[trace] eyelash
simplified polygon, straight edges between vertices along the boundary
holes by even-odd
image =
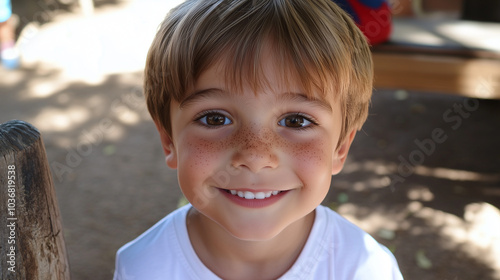
[[[311,123],[310,124],[305,126],[299,127],[287,127],[297,130],[305,130],[313,128],[313,127],[318,125],[318,123],[316,119],[315,120],[312,116],[302,113],[298,112],[296,113],[292,113],[284,115],[278,122],[278,124],[282,121],[288,117],[299,117],[303,118],[307,121]],[[282,126],[285,127],[287,126]]]
[[[201,112],[196,116],[194,121],[198,124],[204,126],[204,127],[213,129],[218,128],[225,125],[212,125],[205,123],[204,124],[201,120],[206,117],[210,115],[218,115],[222,116],[228,120],[230,121],[230,125],[232,122],[233,121],[224,114],[219,111],[215,110],[207,110],[202,112]]]
[[[198,124],[208,128],[214,129],[227,125],[232,124],[232,120],[224,114],[219,111],[215,110],[207,110],[202,112],[201,112],[196,116],[194,121]],[[318,125],[318,122],[312,117],[303,113],[297,112],[295,113],[290,113],[285,115],[278,121],[278,125],[283,126],[279,124],[279,123],[289,117],[298,117],[303,118],[311,124],[300,127],[292,127],[282,126],[289,128],[297,130],[306,130]],[[214,115],[218,115],[222,116],[227,119],[231,123],[222,125],[212,125],[202,122],[201,120],[212,114]]]

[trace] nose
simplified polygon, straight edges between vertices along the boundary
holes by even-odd
[[[257,173],[264,169],[272,169],[278,167],[277,144],[277,139],[273,136],[272,132],[260,130],[257,128],[252,131],[247,130],[239,132],[237,137],[235,137],[235,141],[237,142],[236,147],[238,147],[235,152],[232,159],[232,165],[236,168],[245,168],[255,173]]]

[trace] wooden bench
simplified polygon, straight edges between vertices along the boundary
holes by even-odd
[[[458,20],[400,19],[394,19],[394,29],[390,42],[373,47],[373,56],[375,68],[375,88],[384,88],[447,93],[476,98],[493,99],[500,99],[500,24]]]

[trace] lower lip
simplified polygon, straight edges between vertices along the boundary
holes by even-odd
[[[271,195],[270,197],[263,199],[247,199],[240,197],[236,195],[233,195],[224,190],[220,189],[218,190],[230,200],[236,204],[243,207],[252,208],[261,208],[269,206],[273,204],[279,200],[286,194],[289,192],[287,191],[283,191],[279,193],[276,195]]]

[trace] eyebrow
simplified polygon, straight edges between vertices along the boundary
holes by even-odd
[[[206,89],[195,91],[189,95],[184,99],[180,102],[180,107],[181,109],[186,107],[195,102],[208,96],[227,96],[228,93],[218,88],[210,88]]]
[[[285,92],[277,97],[278,102],[279,101],[294,101],[305,102],[310,103],[315,106],[318,106],[331,112],[333,111],[331,105],[327,102],[325,100],[309,96],[308,97],[305,93],[297,92]]]
[[[331,105],[327,102],[321,99],[313,97],[310,97],[303,93],[299,92],[284,92],[276,97],[276,101],[281,102],[288,102],[292,101],[305,102],[310,103],[315,106],[318,106],[331,112],[333,111]],[[188,96],[180,102],[180,109],[187,107],[189,105],[209,96],[225,97],[230,94],[228,92],[218,88],[210,88],[206,89],[200,90],[194,92]]]

